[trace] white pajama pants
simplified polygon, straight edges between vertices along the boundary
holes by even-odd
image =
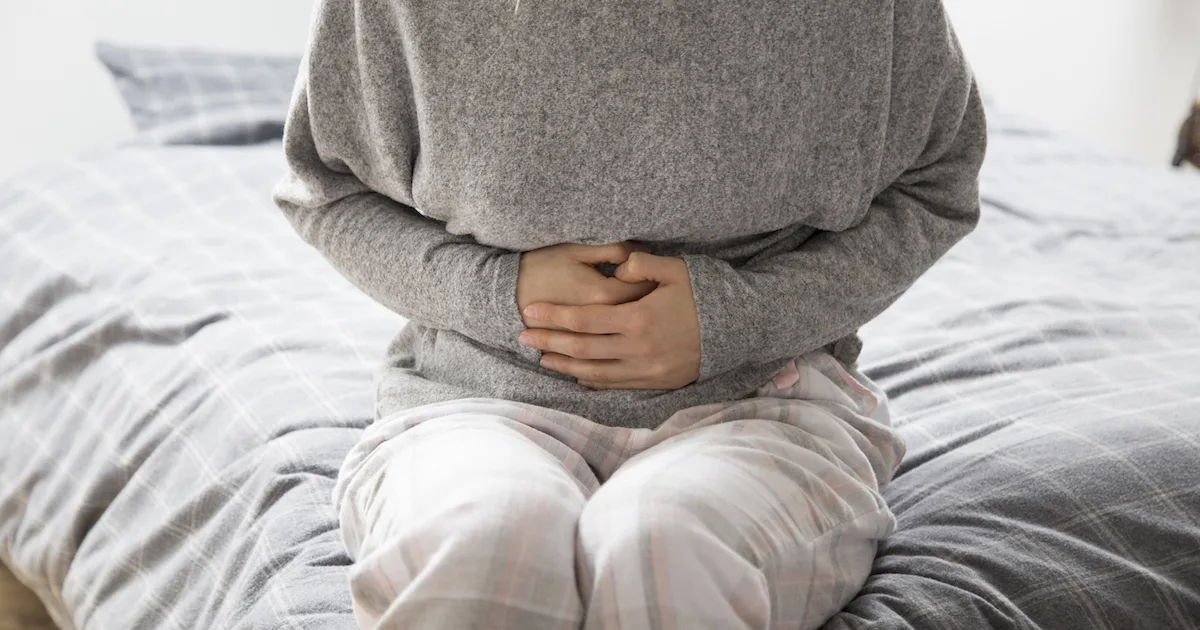
[[[356,617],[362,628],[430,630],[815,629],[852,599],[868,577],[879,540],[893,532],[896,523],[881,494],[904,453],[904,440],[892,429],[884,394],[867,379],[821,351],[795,360],[748,399],[684,409],[655,430],[606,427],[577,416],[535,406],[488,399],[467,399],[423,406],[385,418],[371,426],[342,466],[335,493],[344,539],[352,558],[351,587]]]

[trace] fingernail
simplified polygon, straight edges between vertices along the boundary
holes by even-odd
[[[591,388],[593,387],[593,383],[589,381],[586,381],[580,380],[576,382],[581,386],[585,387],[586,388]]]
[[[537,319],[536,315],[537,311],[532,307],[526,307],[523,312],[524,317],[532,319]]]
[[[530,347],[532,344],[531,336],[523,332],[518,338],[519,344],[526,347]]]
[[[544,367],[550,367],[550,361],[546,356],[542,356],[539,360],[540,365]]]

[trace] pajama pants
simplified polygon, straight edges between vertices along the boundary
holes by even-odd
[[[904,441],[891,425],[885,395],[869,380],[820,351],[794,360],[750,398],[684,409],[653,430],[607,427],[570,414],[530,405],[487,399],[466,399],[423,406],[385,418],[371,426],[343,464],[334,493],[346,546],[352,556],[351,587],[356,620],[364,628],[440,630],[701,629],[815,629],[853,598],[869,575],[878,543],[895,529],[895,519],[880,493],[904,454]]]

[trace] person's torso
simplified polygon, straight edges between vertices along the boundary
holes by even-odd
[[[384,22],[362,36],[395,39],[403,54],[375,63],[407,63],[418,145],[406,161],[366,156],[368,185],[398,199],[410,198],[419,211],[484,244],[520,251],[566,242],[601,243],[629,240],[657,244],[660,252],[686,251],[743,260],[804,230],[842,230],[859,223],[880,187],[896,174],[884,163],[893,23],[890,4],[863,0],[742,3],[723,0],[672,3],[521,0],[515,12],[513,2],[362,0],[359,5],[389,5],[363,17]]]
[[[888,147],[893,18],[890,2],[801,0],[753,4],[715,0],[663,4],[626,0],[522,0],[487,2],[476,0],[357,0],[355,19],[362,99],[369,112],[355,124],[370,126],[375,145],[347,166],[369,186],[484,244],[518,252],[566,242],[594,244],[630,240],[648,244],[657,255],[706,254],[739,265],[799,247],[818,230],[840,231],[860,223],[874,197],[900,173],[896,147]],[[650,427],[682,408],[748,396],[787,361],[751,365],[675,391],[586,391],[571,379],[453,332],[411,325],[395,342],[380,384],[378,412],[384,414],[425,403],[464,397],[492,397],[544,405],[610,424]]]

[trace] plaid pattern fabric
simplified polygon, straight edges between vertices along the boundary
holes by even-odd
[[[283,125],[299,67],[299,57],[252,55],[186,50],[137,48],[102,42],[96,45],[97,56],[112,75],[139,131],[137,141],[154,144],[248,144],[282,137]]]
[[[894,530],[895,520],[880,493],[903,456],[904,441],[891,427],[884,394],[860,374],[852,375],[827,353],[817,352],[793,361],[749,399],[683,409],[654,430],[607,427],[575,415],[526,404],[477,398],[426,405],[385,418],[368,429],[345,463],[335,492],[348,551],[358,560],[350,575],[356,613],[362,628],[474,628],[536,630],[671,628],[735,628],[815,629],[853,598],[870,572],[878,541]]]
[[[0,184],[0,558],[39,593],[64,628],[355,628],[348,583],[350,566],[330,497],[340,465],[372,420],[373,374],[401,320],[357,292],[297,238],[268,198],[282,168],[279,145],[245,147],[129,147],[37,171]],[[1200,614],[1200,488],[1196,474],[1200,450],[1200,179],[1120,161],[993,111],[994,134],[984,175],[985,214],[979,229],[864,332],[863,371],[886,390],[909,451],[884,494],[897,520],[861,592],[824,625],[828,630],[1005,628],[1157,630],[1195,627]]]
[[[977,628],[1200,629],[1200,429],[1200,196],[1200,179],[1103,155],[1093,148],[1052,134],[1025,118],[994,111],[988,162],[982,177],[984,218],[977,231],[865,331],[864,370],[888,392],[909,451],[886,495],[898,518],[898,531],[881,545],[875,568],[862,593],[826,630],[873,628],[936,630]]]

